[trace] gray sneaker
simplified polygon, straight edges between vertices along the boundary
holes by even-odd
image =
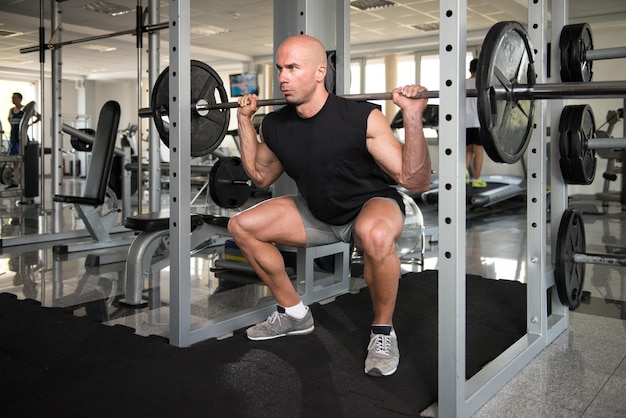
[[[296,319],[283,312],[276,311],[269,316],[267,320],[249,328],[246,331],[248,338],[252,340],[267,340],[285,336],[298,335],[303,335],[312,333],[314,329],[314,322],[312,314],[307,306],[307,314],[301,319]]]
[[[378,334],[370,333],[370,341],[368,347],[368,354],[365,363],[365,374],[372,376],[379,377],[392,375],[397,369],[399,362],[399,353],[397,337],[393,330],[390,335]]]

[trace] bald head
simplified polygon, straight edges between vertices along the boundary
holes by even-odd
[[[323,65],[325,68],[327,58],[325,49],[322,43],[317,39],[308,35],[297,35],[288,38],[282,42],[278,49],[277,54],[279,54],[284,51],[288,50],[302,58],[305,59],[314,66]]]

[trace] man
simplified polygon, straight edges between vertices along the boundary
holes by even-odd
[[[10,109],[8,118],[11,128],[9,146],[9,155],[20,155],[20,127],[21,121],[24,115],[24,108],[22,104],[23,97],[21,93],[15,91],[12,95],[12,102],[14,107]],[[41,115],[35,111],[35,119],[33,123],[40,121]],[[15,162],[13,166],[14,171],[19,167],[19,163]],[[8,187],[18,187],[15,184]]]
[[[479,123],[477,107],[477,97],[468,97],[466,100],[466,183],[470,181],[469,175],[471,167],[472,178],[471,181],[472,188],[485,188],[487,184],[481,176],[483,162],[484,150],[480,139],[479,132],[480,123]],[[478,59],[473,59],[470,63],[469,68],[470,74],[470,78],[466,80],[466,89],[476,89],[476,82],[475,84]]]
[[[364,279],[371,293],[374,315],[364,372],[374,376],[388,376],[396,371],[399,361],[398,342],[392,323],[400,274],[400,261],[395,249],[395,242],[402,232],[404,204],[397,190],[388,184],[384,172],[400,185],[414,192],[429,190],[431,176],[431,164],[422,126],[422,116],[427,100],[411,98],[426,90],[419,85],[393,89],[393,101],[403,110],[406,136],[404,145],[395,139],[384,115],[373,104],[347,100],[329,94],[324,85],[327,65],[325,50],[321,42],[311,36],[299,35],[286,39],[278,49],[276,59],[280,88],[288,105],[264,117],[258,140],[251,119],[258,108],[256,95],[241,96],[237,114],[243,164],[249,176],[261,188],[269,187],[284,171],[296,181],[300,195],[282,196],[264,201],[232,217],[229,223],[229,230],[243,254],[277,300],[278,310],[264,322],[248,329],[247,334],[251,340],[264,340],[290,335],[309,334],[315,329],[310,309],[303,305],[285,271],[283,258],[274,244],[295,246],[320,245],[338,241],[353,242],[364,254]]]

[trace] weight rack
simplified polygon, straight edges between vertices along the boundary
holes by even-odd
[[[555,285],[553,260],[548,260],[547,233],[547,178],[551,178],[551,208],[553,213],[563,213],[567,205],[567,186],[562,178],[557,164],[551,164],[551,173],[547,172],[546,122],[548,115],[546,103],[539,101],[528,153],[527,254],[526,262],[528,273],[527,298],[527,333],[519,340],[470,379],[465,381],[465,283],[466,275],[465,252],[465,189],[463,185],[465,148],[463,122],[464,116],[465,82],[461,72],[465,65],[466,1],[441,0],[440,5],[441,111],[440,138],[439,165],[454,169],[440,173],[440,182],[447,186],[440,192],[439,219],[439,342],[439,417],[469,416],[477,410],[542,350],[561,334],[569,326],[569,310],[558,299],[556,290],[549,292]],[[190,92],[189,81],[184,77],[170,77],[170,97],[179,99],[170,102],[172,165],[172,195],[171,218],[172,277],[189,277],[189,226],[179,220],[189,219],[189,208],[178,202],[188,202],[190,197],[184,185],[189,183],[189,173],[182,168],[187,166],[190,153],[189,144],[179,140],[189,136],[190,98],[180,92]],[[189,24],[189,0],[172,0],[170,8],[170,74],[189,74],[189,35],[184,30]],[[179,346],[187,346],[203,337],[192,333],[190,325],[190,288],[184,279],[171,281],[170,343]],[[549,58],[543,47],[548,42],[546,0],[529,1],[528,12],[529,36],[536,49],[535,58],[538,82],[545,82],[548,59],[552,68],[559,68],[558,57],[554,53]],[[560,31],[567,21],[567,0],[554,0],[551,11],[551,45],[558,45]],[[553,99],[551,103],[551,126],[557,126],[564,99]],[[558,147],[552,146],[550,155],[551,161],[558,161]],[[557,222],[552,222],[552,248],[556,235]],[[459,84],[446,82],[451,80],[460,80]],[[346,3],[337,0],[337,5]]]

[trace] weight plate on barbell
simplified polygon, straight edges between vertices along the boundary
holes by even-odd
[[[219,159],[211,169],[209,181],[209,189],[212,200],[221,207],[230,209],[241,207],[249,198],[252,192],[252,183],[245,171],[239,157],[225,157]]]
[[[210,110],[205,116],[201,116],[194,108],[199,100],[205,100],[208,105],[228,102],[227,93],[219,76],[211,67],[201,61],[191,60],[190,78],[191,92],[190,96],[192,105],[190,131],[191,156],[195,157],[209,154],[215,150],[221,143],[228,130],[230,115],[230,109]],[[155,83],[151,99],[151,106],[154,123],[164,144],[169,147],[169,66],[160,74]]]
[[[562,111],[559,124],[560,138],[559,148],[561,155],[559,162],[563,178],[567,184],[575,184],[588,185],[592,183],[595,177],[596,166],[597,162],[595,150],[589,149],[588,142],[594,138],[596,129],[594,116],[591,107],[587,105],[574,105],[570,106],[565,106]]]
[[[592,66],[593,62],[586,59],[586,52],[593,49],[592,32],[587,23],[567,25],[565,25],[561,31],[559,42],[561,67],[560,73],[562,82],[587,82],[591,81],[593,75]]]
[[[480,135],[485,150],[493,161],[513,164],[521,158],[529,143],[533,124],[535,104],[533,99],[515,99],[514,88],[520,85],[527,87],[535,84],[535,75],[533,61],[533,51],[527,34],[522,25],[517,22],[501,22],[494,25],[487,34],[480,53],[476,79],[478,114],[481,126]]]
[[[565,211],[561,219],[558,231],[556,243],[555,268],[555,281],[558,295],[562,304],[573,309],[579,306],[583,291],[584,278],[585,272],[585,263],[578,263],[574,261],[575,254],[585,254],[586,248],[584,225],[582,217],[578,211],[570,208]]]

